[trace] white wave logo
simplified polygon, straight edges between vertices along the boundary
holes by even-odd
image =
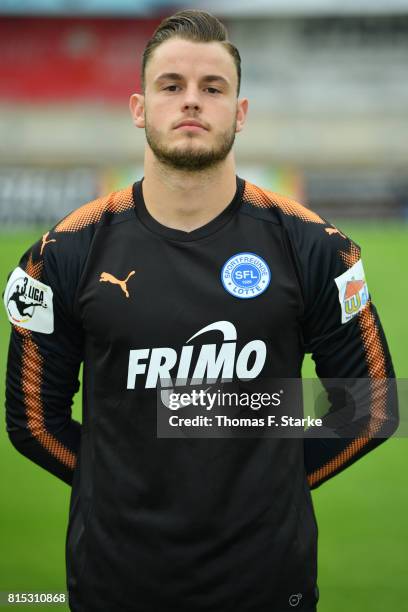
[[[187,380],[191,378],[191,384],[198,385],[220,381],[224,382],[233,381],[234,375],[241,380],[251,380],[257,377],[261,372],[266,360],[266,344],[261,340],[253,340],[244,345],[240,352],[236,355],[236,348],[237,332],[235,327],[230,321],[217,321],[201,329],[188,339],[182,349],[180,355],[172,348],[166,347],[129,350],[129,358],[127,384],[127,389],[135,389],[137,376],[146,375],[145,388],[156,388],[159,383],[161,387],[169,388],[186,385]],[[192,363],[194,346],[189,343],[204,334],[212,331],[220,331],[223,336],[223,341],[218,350],[216,344],[202,344],[196,363]]]

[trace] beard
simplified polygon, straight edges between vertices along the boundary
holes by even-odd
[[[164,138],[160,131],[155,128],[151,125],[146,117],[145,131],[147,142],[156,158],[165,165],[173,169],[190,172],[194,172],[206,170],[215,166],[224,160],[231,150],[235,140],[236,120],[229,129],[217,135],[214,146],[210,148],[196,146],[194,142],[195,134],[185,135],[188,140],[187,144],[181,144],[170,146],[166,143]]]

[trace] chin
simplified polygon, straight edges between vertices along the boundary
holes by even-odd
[[[194,146],[188,145],[190,146],[179,146],[172,148],[172,152],[179,154],[184,154],[189,155],[187,154],[191,153],[198,154],[196,153],[208,154],[211,150],[207,147],[203,147],[199,145],[195,146]]]

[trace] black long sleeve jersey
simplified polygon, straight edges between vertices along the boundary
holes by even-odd
[[[397,411],[392,389],[375,381],[393,378],[393,368],[380,322],[367,291],[358,246],[315,213],[301,205],[238,178],[235,197],[219,216],[191,233],[165,227],[152,218],[143,202],[142,181],[78,208],[62,220],[24,255],[10,278],[3,297],[12,326],[8,363],[6,409],[9,438],[18,451],[73,486],[66,549],[68,587],[72,611],[196,612],[273,612],[315,609],[317,598],[317,530],[310,491],[382,442]],[[369,413],[353,437],[315,438],[159,438],[156,429],[157,388],[162,378],[195,377],[205,382],[206,375],[241,377],[300,378],[304,353],[311,352],[320,378],[369,378]],[[79,367],[83,361],[83,425],[71,419],[72,396],[78,389]],[[339,408],[334,401],[326,418]]]

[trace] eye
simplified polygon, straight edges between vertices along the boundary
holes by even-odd
[[[164,90],[172,92],[178,91],[181,88],[177,85],[173,84],[174,85],[169,85],[165,87],[164,86]]]
[[[213,94],[222,93],[216,88],[212,87],[208,87],[205,89],[209,92],[207,93]]]

